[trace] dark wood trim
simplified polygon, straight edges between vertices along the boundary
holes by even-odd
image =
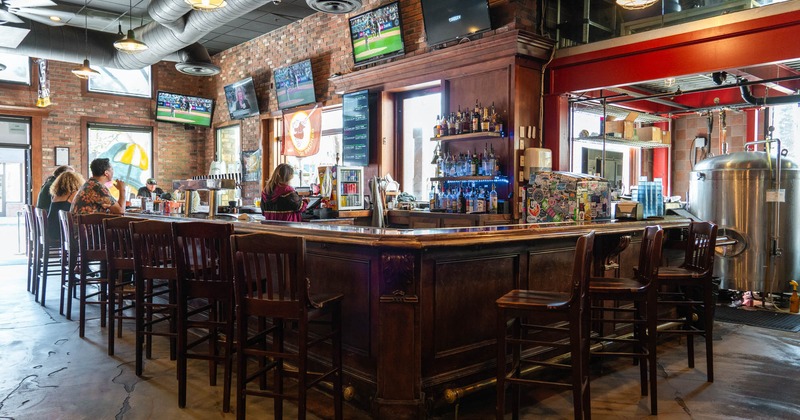
[[[31,181],[29,184],[30,190],[29,192],[33,206],[39,196],[33,192],[38,192],[42,184],[42,175],[40,170],[34,170],[42,167],[42,145],[43,119],[49,116],[50,112],[49,108],[25,107],[4,105],[0,105],[0,115],[27,117],[31,120],[30,144],[31,150],[30,157],[31,155]]]

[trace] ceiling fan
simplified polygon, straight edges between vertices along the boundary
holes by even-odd
[[[67,21],[75,16],[74,13],[62,11],[54,9],[48,9],[48,7],[58,6],[55,2],[48,0],[0,0],[0,25],[8,23],[24,23],[23,18],[51,26],[61,26],[65,25]]]

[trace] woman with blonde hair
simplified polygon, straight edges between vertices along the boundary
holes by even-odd
[[[47,235],[51,240],[58,240],[60,237],[60,231],[59,210],[64,210],[69,212],[73,200],[77,192],[86,181],[81,174],[73,171],[67,171],[60,174],[53,182],[49,191],[52,198],[48,212]]]
[[[301,213],[306,209],[307,203],[306,199],[301,199],[297,193],[289,184],[294,174],[293,168],[287,164],[279,164],[275,169],[262,192],[261,207],[262,212],[266,220],[296,221],[297,222],[302,221]]]

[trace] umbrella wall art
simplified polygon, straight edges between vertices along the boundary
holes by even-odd
[[[114,178],[120,179],[126,183],[126,194],[135,194],[139,187],[144,186],[147,179],[153,176],[152,159],[152,135],[150,131],[138,130],[131,130],[125,127],[90,127],[88,140],[89,162],[96,158],[109,158],[114,171]],[[112,195],[117,192],[111,191]]]

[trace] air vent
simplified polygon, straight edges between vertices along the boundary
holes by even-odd
[[[360,0],[306,0],[307,5],[313,9],[324,13],[337,14],[343,14],[351,12],[361,7],[363,2]]]
[[[176,63],[175,67],[181,73],[194,76],[213,76],[219,74],[221,70],[219,67],[210,63],[193,61]]]

